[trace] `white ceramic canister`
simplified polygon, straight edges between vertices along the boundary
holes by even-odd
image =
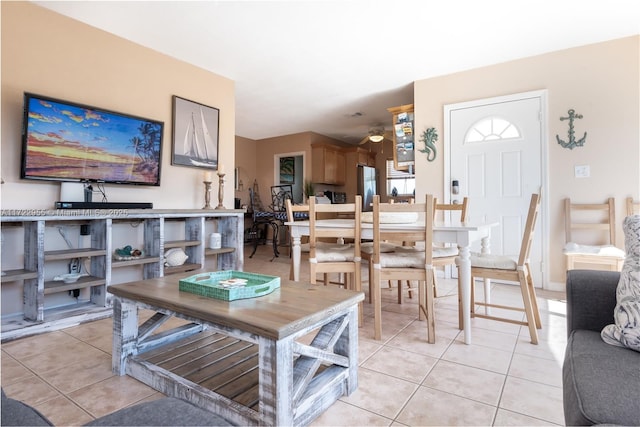
[[[219,233],[211,233],[209,237],[209,248],[214,249],[220,249],[221,247],[221,234]]]

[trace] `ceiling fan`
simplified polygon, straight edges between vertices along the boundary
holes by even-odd
[[[370,128],[368,135],[359,142],[359,145],[362,145],[368,142],[374,144],[378,143],[382,144],[386,140],[392,141],[392,131],[387,131],[382,127],[376,127],[371,129]]]

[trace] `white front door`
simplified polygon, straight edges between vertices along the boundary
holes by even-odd
[[[449,148],[449,170],[446,194],[453,200],[460,200],[465,196],[469,197],[468,220],[499,222],[499,226],[492,229],[491,242],[491,253],[518,256],[524,230],[531,194],[542,191],[543,183],[543,130],[544,92],[531,93],[445,106],[445,138]],[[543,258],[542,225],[543,215],[539,215],[530,255],[532,272],[535,285],[541,288],[543,277],[542,272]],[[453,194],[452,181],[458,181],[459,194]]]

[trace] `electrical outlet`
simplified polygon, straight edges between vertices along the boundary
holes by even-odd
[[[86,236],[91,234],[90,231],[90,226],[87,224],[84,224],[80,225],[80,235]]]
[[[79,258],[73,258],[69,263],[69,273],[81,273],[81,263]]]

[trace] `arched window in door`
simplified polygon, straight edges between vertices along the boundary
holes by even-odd
[[[464,143],[473,143],[496,140],[516,139],[521,137],[521,133],[515,125],[501,117],[493,117],[485,118],[478,121],[471,126],[467,132],[464,139]]]

